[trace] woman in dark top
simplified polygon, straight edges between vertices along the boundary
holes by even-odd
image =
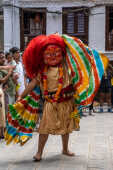
[[[109,70],[107,70],[103,76],[100,87],[100,112],[103,112],[103,103],[106,102],[108,103],[108,112],[111,112],[111,74]]]

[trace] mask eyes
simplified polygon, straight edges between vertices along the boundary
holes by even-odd
[[[54,50],[53,52],[51,51],[45,51],[44,56],[48,57],[61,55],[61,50],[57,49],[59,50]]]

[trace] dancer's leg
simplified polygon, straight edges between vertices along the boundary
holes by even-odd
[[[68,148],[69,136],[69,134],[64,134],[66,135],[62,135],[62,142],[63,150],[63,154],[67,155],[68,156],[75,156],[75,154],[70,152]]]
[[[38,147],[38,151],[35,156],[34,158],[35,158],[40,161],[41,159],[44,147],[48,138],[48,134],[39,134],[39,140]]]

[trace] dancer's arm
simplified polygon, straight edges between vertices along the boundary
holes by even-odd
[[[23,92],[18,98],[18,100],[22,99],[23,98],[27,95],[33,90],[36,85],[38,85],[38,82],[36,78],[32,79],[32,80],[27,86]]]

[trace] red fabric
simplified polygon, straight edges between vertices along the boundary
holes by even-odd
[[[44,63],[43,62],[43,52],[47,46],[51,44],[58,45],[62,50],[65,55],[65,44],[63,40],[59,35],[55,34],[52,34],[48,36],[44,35],[42,35],[38,36],[32,40],[31,41],[28,45],[23,55],[23,63],[25,67],[26,72],[28,76],[28,77],[33,78],[37,75],[38,71],[40,71],[43,67]]]

